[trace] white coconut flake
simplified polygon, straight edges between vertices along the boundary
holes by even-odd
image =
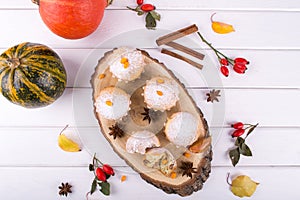
[[[191,114],[187,112],[179,112],[174,114],[173,114],[169,120],[167,122],[165,130],[165,133],[169,141],[173,143],[178,146],[181,146],[186,147],[196,141],[198,137],[198,122],[196,118]]]
[[[129,109],[130,101],[130,96],[124,91],[118,88],[114,87],[109,87],[104,89],[100,92],[100,93],[95,102],[96,110],[100,115],[107,119],[116,120],[126,115]],[[113,104],[111,105],[107,105],[107,101],[111,102]]]

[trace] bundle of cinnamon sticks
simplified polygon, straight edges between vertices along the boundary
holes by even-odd
[[[156,42],[158,46],[165,45],[173,48],[182,52],[190,55],[200,60],[204,60],[204,55],[196,51],[178,43],[177,43],[173,41],[196,32],[198,31],[198,27],[194,24],[192,25],[163,36],[157,39]],[[179,59],[188,63],[197,68],[202,69],[203,67],[204,66],[194,61],[174,52],[163,48],[160,53],[166,54],[175,58]]]

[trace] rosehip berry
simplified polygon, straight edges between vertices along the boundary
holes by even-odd
[[[239,129],[235,130],[232,134],[232,137],[238,137],[244,134],[245,133],[245,129]]]
[[[220,69],[221,73],[226,77],[230,76],[229,75],[229,71],[227,67],[225,66],[221,66]]]
[[[141,6],[141,10],[145,12],[149,12],[153,10],[155,10],[155,6],[154,6],[151,4],[145,4]]]
[[[235,129],[242,129],[244,125],[242,122],[237,122],[231,125],[231,127],[233,127]]]
[[[105,182],[106,180],[106,175],[102,169],[98,167],[96,170],[96,175],[98,179],[99,180]]]
[[[227,66],[229,65],[227,64],[229,64],[227,59],[226,58],[222,58],[221,60],[220,58],[220,64]]]
[[[110,165],[104,164],[102,167],[103,171],[108,175],[112,175],[113,176],[115,174],[113,169]]]
[[[144,1],[142,0],[137,0],[137,4],[140,5],[142,5]]]
[[[245,64],[243,65],[249,64],[249,60],[248,62],[245,58],[235,58],[234,61],[234,63]]]
[[[244,72],[248,69],[247,68],[245,65],[241,64],[234,64],[233,69],[234,71],[240,74],[246,73]]]

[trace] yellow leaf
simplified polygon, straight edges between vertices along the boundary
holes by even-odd
[[[58,137],[58,144],[61,149],[68,152],[76,152],[81,151],[80,145],[75,142],[67,137],[63,132],[68,126],[66,126],[61,132]]]
[[[251,178],[245,175],[241,175],[233,179],[231,186],[231,190],[233,194],[239,197],[249,197],[253,195],[253,194],[256,190],[256,188],[259,183],[254,182]]]
[[[220,34],[225,34],[235,31],[232,25],[226,23],[215,21],[213,20],[213,16],[217,13],[215,13],[211,15],[211,19],[212,27],[213,31]]]

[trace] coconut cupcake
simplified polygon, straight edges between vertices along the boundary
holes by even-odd
[[[96,112],[100,114],[103,117],[110,120],[117,120],[128,114],[130,103],[130,96],[124,91],[123,90],[116,87],[107,87],[102,90],[97,98],[95,102]]]
[[[174,106],[176,105],[176,103],[179,99],[179,91],[177,83],[173,80],[170,79],[166,77],[154,77],[146,82],[146,86],[144,88],[144,100],[147,105],[147,107],[154,110],[158,110],[163,111],[168,110]]]
[[[195,142],[198,138],[200,134],[199,127],[199,123],[196,117],[195,117],[191,114],[187,112],[177,112],[172,115],[170,119],[168,119],[168,120],[165,127],[165,133],[168,140],[177,146],[181,146],[186,147],[190,145]]]
[[[127,81],[132,81],[140,77],[140,76],[144,70],[145,63],[144,58],[144,57],[141,52],[141,51],[135,49],[131,49],[123,47],[124,48],[119,48],[118,51],[123,52],[120,57],[119,57],[110,64],[110,68],[109,68],[111,73],[120,80]]]
[[[159,140],[155,134],[149,131],[143,130],[145,131],[138,131],[131,135],[128,139],[126,143],[126,151],[129,153],[136,153],[145,154],[147,149],[150,148],[154,147],[158,147],[160,146],[160,142]]]

